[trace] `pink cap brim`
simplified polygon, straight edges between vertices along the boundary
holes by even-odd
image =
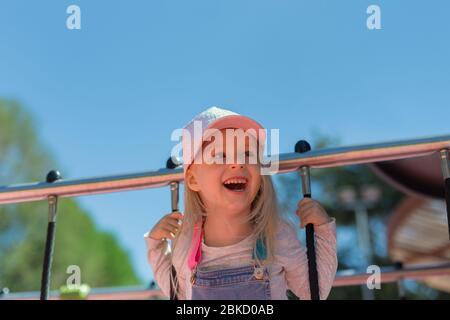
[[[242,115],[230,115],[222,117],[211,122],[207,127],[203,129],[203,133],[208,129],[217,129],[219,130],[228,128],[243,129],[244,131],[250,129],[254,129],[257,135],[257,138],[261,145],[264,145],[266,137],[265,131],[263,127],[257,122],[249,118]],[[186,175],[187,169],[189,168],[190,164],[183,164],[184,170],[184,178]],[[203,134],[203,141],[208,138],[208,135]],[[194,160],[199,150],[194,150]]]

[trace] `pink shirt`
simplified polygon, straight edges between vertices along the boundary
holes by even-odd
[[[269,266],[271,297],[275,300],[287,300],[286,292],[288,288],[301,299],[310,299],[308,272],[308,265],[306,249],[301,245],[294,227],[281,219],[276,237],[274,262]],[[336,240],[336,228],[334,217],[331,222],[319,226],[315,226],[316,254],[319,282],[320,299],[326,299],[331,289],[337,269]],[[213,270],[228,267],[235,267],[249,264],[251,260],[254,241],[250,236],[235,244],[222,247],[210,247],[202,243],[202,256],[201,267]],[[165,295],[170,296],[170,281],[169,276],[171,268],[170,257],[171,253],[167,241],[156,240],[149,237],[148,233],[144,235],[147,245],[147,257],[155,276],[155,280]],[[179,281],[179,289],[178,296],[180,300],[191,299],[190,271],[186,262],[181,263],[181,257],[174,256],[174,261]],[[191,239],[186,239],[189,243]]]

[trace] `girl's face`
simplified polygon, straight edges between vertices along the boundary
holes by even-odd
[[[255,139],[252,144],[247,137],[244,143],[238,143],[238,138],[236,137],[229,139],[233,141],[226,141],[225,129],[222,129],[222,143],[221,145],[212,141],[205,142],[202,147],[203,155],[203,161],[200,163],[193,163],[189,168],[186,177],[186,183],[190,189],[199,193],[202,200],[208,212],[221,212],[228,215],[246,214],[250,212],[250,207],[261,185],[260,166],[259,161],[257,161],[258,149]],[[227,154],[227,142],[234,144],[228,148],[234,152],[231,156]],[[213,162],[212,160],[222,158],[222,164]],[[226,156],[232,159],[231,163],[226,162]],[[241,163],[243,158],[246,163]],[[208,150],[207,146],[212,144]]]

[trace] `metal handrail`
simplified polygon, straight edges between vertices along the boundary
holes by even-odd
[[[183,172],[182,168],[174,169],[164,169],[154,171],[78,179],[62,179],[52,183],[40,182],[4,186],[0,187],[0,204],[28,202],[32,201],[45,200],[51,195],[62,197],[74,197],[78,196],[108,193],[167,186],[172,182],[183,182]],[[423,156],[444,150],[450,149],[450,135],[437,137],[353,146],[313,150],[303,154],[293,152],[280,154],[277,160],[273,160],[272,167],[278,167],[277,171],[270,173],[284,173],[294,171],[303,166],[308,166],[312,168],[323,168],[376,162],[409,158]]]
[[[443,263],[445,264],[440,264],[417,266],[409,266],[398,270],[395,266],[389,267],[385,267],[380,270],[380,283],[385,283],[394,282],[405,279],[416,280],[422,280],[430,277],[445,276],[450,276],[450,263]],[[333,287],[360,285],[365,285],[367,281],[372,275],[371,273],[356,273],[358,272],[349,273],[349,271],[338,272],[335,278],[333,285]]]
[[[434,277],[445,276],[450,276],[450,263],[439,264],[423,266],[409,266],[399,270],[394,266],[387,266],[380,269],[380,283],[388,283],[406,279],[413,280],[421,280]],[[116,299],[125,297],[129,299],[140,299],[163,298],[164,296],[160,289],[151,289],[141,286],[134,287],[95,288],[93,288],[88,295],[88,299]],[[359,273],[353,270],[344,270],[338,272],[334,280],[333,287],[351,286],[360,285],[366,285],[367,281],[372,274],[363,272]],[[11,300],[34,299],[38,299],[40,293],[36,292],[15,292],[0,297],[0,300]],[[49,296],[54,299],[59,297],[59,291],[52,291]]]

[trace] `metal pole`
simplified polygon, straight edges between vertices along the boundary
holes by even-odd
[[[368,215],[366,207],[362,203],[361,201],[357,201],[355,208],[355,217],[359,243],[363,258],[362,261],[363,266],[366,268],[372,263],[372,254],[370,236],[370,232]],[[366,284],[361,286],[363,298],[365,300],[374,300],[374,295],[373,291],[368,288]]]
[[[449,234],[449,238],[450,236],[450,168],[449,151],[448,149],[444,149],[440,151],[441,159],[441,166],[444,179],[445,189],[445,196],[447,212],[447,219]]]
[[[398,281],[400,279],[410,279],[419,280],[430,277],[441,276],[450,276],[450,264],[443,264],[441,265],[434,265],[400,269],[396,266],[386,267],[382,267],[381,279],[383,283],[390,283]],[[135,299],[139,300],[162,296],[161,290],[150,290],[145,287],[137,287],[133,288],[125,287],[117,288],[93,288],[88,299],[124,299],[124,295],[128,299]],[[335,278],[333,287],[341,287],[359,285],[366,283],[367,279],[370,275],[365,273],[358,274],[351,270],[341,270]],[[0,298],[1,300],[35,299],[38,293],[34,292],[22,292],[20,293],[10,293]],[[58,292],[51,292],[51,296],[59,294]]]
[[[314,226],[311,224],[307,224],[305,228],[306,230],[306,240],[307,252],[308,264],[309,280],[311,300],[320,300],[319,287],[315,247]],[[300,168],[300,172],[302,183],[302,189],[304,198],[311,198],[311,194],[310,173],[309,167],[304,166]],[[304,153],[309,152],[311,148],[308,142],[304,140],[301,140],[296,143],[295,148],[295,152],[300,153]]]
[[[53,257],[56,226],[57,204],[57,196],[51,195],[48,198],[49,209],[48,212],[48,224],[47,233],[44,256],[43,264],[43,268],[41,282],[41,289],[40,300],[47,300],[50,286],[50,282],[52,262]],[[50,171],[47,176],[46,180],[48,183],[52,183],[60,179],[62,177],[58,171]]]
[[[381,268],[381,283],[385,283],[396,282],[401,279],[412,279],[419,280],[437,276],[446,276],[450,275],[450,263],[445,264],[420,266],[412,267],[405,267],[400,270],[395,266]],[[372,274],[351,272],[350,270],[338,272],[334,282],[333,287],[351,286],[363,284],[367,283],[367,280]]]
[[[397,284],[399,299],[402,300],[406,300],[406,292],[404,284],[403,277],[397,279]],[[403,263],[401,262],[396,262],[395,264],[395,268],[398,270],[402,270],[403,268]]]
[[[303,154],[295,153],[280,154],[278,158],[273,160],[274,173],[282,173],[296,171],[301,167],[306,166],[313,168],[335,167],[347,165],[410,158],[432,154],[441,150],[450,148],[450,136],[429,138],[358,146],[313,150]],[[161,169],[157,171],[126,174],[80,179],[58,181],[52,184],[43,182],[6,186],[0,187],[0,204],[25,202],[43,200],[47,199],[49,195],[55,195],[59,197],[71,197],[116,192],[149,188],[154,188],[166,186],[175,181],[183,181],[183,168],[173,170],[167,169]]]
[[[171,198],[171,207],[173,213],[179,211],[178,207],[179,195],[179,182],[170,182]],[[170,288],[170,300],[178,300],[177,292],[178,290],[177,274],[175,269],[173,265],[171,265],[171,269]],[[167,169],[171,170],[175,169],[178,165],[172,160],[172,156],[167,160],[166,167]],[[173,248],[173,242],[172,240],[171,248]],[[171,280],[174,279],[175,283]],[[182,221],[178,221],[179,224]]]

